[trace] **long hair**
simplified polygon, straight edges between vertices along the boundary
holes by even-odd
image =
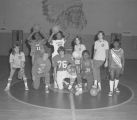
[[[53,38],[52,36],[53,40],[57,40],[57,34],[60,33],[62,38],[64,38],[65,37],[62,31],[58,31],[54,36],[53,34]],[[50,35],[52,33],[51,31]]]
[[[19,44],[14,44],[11,50],[11,54],[14,55],[15,55],[15,48],[18,47],[19,47],[19,55],[22,51],[21,48]]]
[[[94,39],[95,41],[98,40],[98,35],[101,33],[103,36],[103,40],[105,38],[105,34],[104,31],[98,31],[97,34],[96,34]]]

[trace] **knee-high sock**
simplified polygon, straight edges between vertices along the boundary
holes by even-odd
[[[24,80],[25,88],[28,88],[27,81],[27,79],[25,77]]]
[[[101,82],[98,82],[98,87],[101,91]]]
[[[96,80],[94,80],[94,85],[97,86],[98,81]]]
[[[115,79],[114,89],[116,89],[118,87],[119,81],[120,80]]]
[[[9,78],[8,80],[7,87],[9,88],[11,84],[12,79]]]
[[[110,87],[110,91],[114,92],[113,91],[114,85],[114,81],[110,80],[109,83]]]

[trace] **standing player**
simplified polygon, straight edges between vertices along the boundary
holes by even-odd
[[[15,45],[13,48],[11,53],[10,56],[9,60],[10,64],[10,76],[9,76],[7,85],[5,89],[5,91],[9,90],[10,88],[11,82],[14,74],[17,69],[21,70],[19,72],[21,80],[23,78],[25,86],[25,90],[28,90],[27,79],[24,71],[25,63],[25,57],[24,53],[20,50],[20,46],[19,45]]]
[[[118,88],[118,87],[120,76],[123,72],[124,70],[124,62],[125,64],[124,56],[124,52],[122,48],[121,47],[120,42],[119,40],[115,40],[113,43],[113,47],[109,52],[109,69],[111,81],[110,79],[109,83],[110,87],[110,91],[108,95],[111,96],[113,95],[113,90],[118,93],[120,92]]]
[[[72,56],[68,54],[65,54],[65,50],[64,47],[60,46],[62,47],[59,47],[58,51],[59,55],[57,55],[54,57],[53,57],[52,61],[54,69],[54,82],[58,83],[54,85],[56,86],[53,87],[57,88],[58,86],[59,89],[63,89],[63,80],[66,78],[68,78],[68,74],[67,69],[68,64],[71,63],[73,64]]]
[[[58,55],[58,48],[61,46],[63,46],[63,48],[66,41],[65,39],[62,31],[58,31],[56,34],[56,31],[52,31],[52,34],[49,39],[48,42],[50,42],[51,46],[52,44],[54,48],[54,52],[52,54],[52,58],[57,55]],[[55,33],[54,34],[54,32],[55,32]]]
[[[104,41],[105,33],[103,31],[99,31],[97,34],[97,39],[98,37],[97,42],[96,40],[94,46],[94,50],[93,65],[94,63],[93,71],[94,81],[94,85],[93,87],[97,88],[97,85],[100,91],[101,89],[101,85],[100,70],[101,66],[104,64],[106,68],[108,65],[108,55],[109,45],[107,41],[105,39]]]
[[[83,58],[81,64],[81,79],[83,79],[87,80],[88,89],[90,89],[93,83],[93,62],[90,57],[90,54],[88,50],[84,50],[82,54],[83,56]]]
[[[47,42],[44,37],[44,35],[40,32],[41,31],[37,29],[37,30],[33,28],[32,31],[32,32],[27,39],[28,41],[29,46],[30,44],[31,50],[30,55],[32,58],[32,64],[33,64],[35,59],[38,57],[39,57],[40,51],[44,49],[44,46]]]
[[[73,58],[74,58],[76,67],[78,72],[80,73],[80,62],[82,57],[82,53],[85,49],[86,51],[86,48],[84,44],[82,44],[81,38],[80,38],[77,36],[74,41],[74,50],[72,54]]]

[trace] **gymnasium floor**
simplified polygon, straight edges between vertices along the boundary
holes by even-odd
[[[30,90],[25,92],[23,82],[17,79],[15,74],[12,84],[12,86],[9,92],[4,91],[9,73],[8,57],[0,57],[0,120],[136,120],[137,118],[137,64],[137,60],[126,60],[125,71],[124,75],[122,76],[121,81],[119,86],[120,94],[116,94],[112,97],[107,97],[108,89],[108,82],[105,78],[104,71],[102,72],[102,76],[103,82],[102,80],[103,89],[98,95],[94,97],[90,95],[89,91],[85,89],[83,94],[79,96],[74,96],[76,95],[71,94],[66,90],[61,91],[50,88],[50,94],[45,93],[44,87],[41,83],[40,90],[34,90],[31,85],[32,84],[30,69],[31,71],[30,61],[31,60],[27,59],[26,68],[26,74],[28,78],[29,86]]]

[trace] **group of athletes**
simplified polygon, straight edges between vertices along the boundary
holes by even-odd
[[[83,86],[89,90],[92,88],[97,88],[98,92],[102,90],[101,85],[101,80],[100,69],[103,65],[108,68],[109,74],[109,86],[110,90],[108,95],[112,97],[115,92],[119,93],[120,92],[118,88],[119,81],[120,77],[123,73],[124,69],[124,52],[121,46],[120,40],[114,40],[110,49],[109,43],[104,39],[105,35],[103,31],[99,31],[97,34],[97,39],[94,44],[94,51],[93,58],[91,58],[90,52],[86,49],[86,45],[82,44],[82,39],[78,36],[75,37],[73,42],[74,44],[72,53],[67,53],[65,47],[64,47],[67,40],[60,29],[53,28],[51,34],[48,38],[35,26],[27,39],[27,42],[30,46],[31,50],[30,54],[32,62],[32,71],[31,69],[33,84],[34,89],[38,89],[40,85],[40,79],[44,77],[45,83],[45,89],[46,93],[49,93],[49,88],[51,85],[50,79],[53,75],[54,83],[54,88],[60,89],[60,90],[64,89],[64,88],[74,92],[78,95],[83,93]],[[18,44],[15,44],[12,49],[9,59],[10,67],[10,74],[7,85],[4,91],[8,91],[10,88],[12,79],[14,74],[17,69],[18,71],[18,78],[24,80],[25,90],[29,90],[27,82],[27,77],[26,77],[24,68],[25,66],[25,55]],[[47,43],[53,46],[54,50],[50,57],[50,53],[46,50],[45,45]]]

